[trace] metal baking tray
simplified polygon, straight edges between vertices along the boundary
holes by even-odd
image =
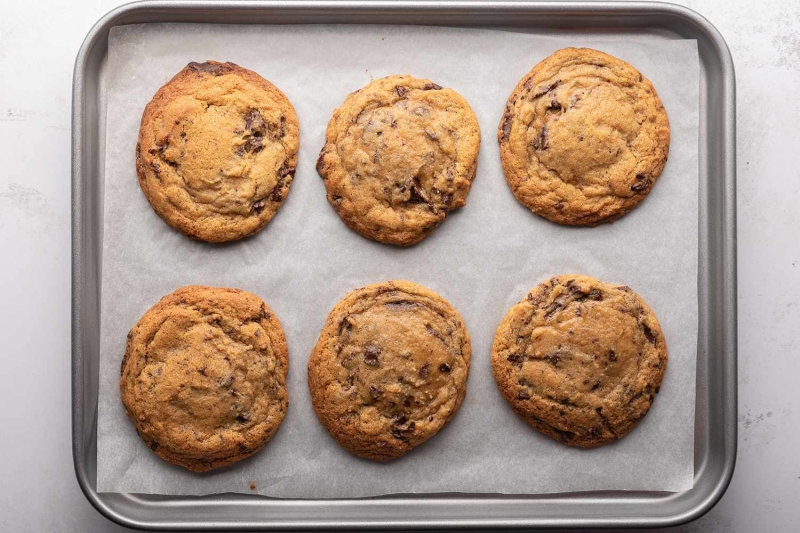
[[[435,529],[509,529],[605,527],[662,527],[688,522],[710,510],[725,492],[734,471],[737,439],[737,361],[735,165],[735,83],[733,62],[723,37],[706,19],[690,9],[666,3],[628,2],[564,2],[407,0],[393,1],[271,1],[147,1],[123,5],[100,19],[88,34],[76,58],[73,86],[72,147],[73,212],[72,399],[73,456],[77,479],[85,495],[98,511],[119,524],[137,528],[166,530]],[[681,493],[608,491],[540,495],[456,494],[398,495],[362,499],[294,500],[239,494],[223,494],[201,497],[98,493],[96,489],[98,380],[103,212],[105,100],[104,76],[109,31],[113,26],[149,22],[280,24],[392,24],[500,28],[536,33],[615,34],[618,38],[646,34],[665,39],[697,39],[700,67],[699,307],[694,488]]]

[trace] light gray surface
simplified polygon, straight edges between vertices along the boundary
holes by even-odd
[[[98,531],[113,528],[84,501],[73,477],[69,441],[69,104],[72,61],[83,36],[97,18],[117,3],[67,6],[18,4],[5,6],[0,21],[0,145],[6,169],[0,177],[0,240],[8,251],[0,261],[0,270],[5,276],[5,319],[0,327],[5,337],[3,403],[2,478],[8,480],[0,490],[0,530]],[[800,246],[796,233],[798,189],[797,148],[800,135],[795,131],[800,104],[795,95],[800,79],[800,6],[793,2],[772,3],[768,9],[754,10],[748,2],[685,2],[715,23],[729,42],[736,62],[739,103],[739,140],[740,442],[739,465],[729,492],[711,513],[683,530],[714,531],[790,530],[799,526],[795,503],[800,495],[800,465],[793,451],[798,448],[797,399],[784,391],[794,391],[790,381],[800,369],[792,354],[800,315],[794,297],[798,289]]]

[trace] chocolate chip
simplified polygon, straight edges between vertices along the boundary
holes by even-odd
[[[379,362],[378,357],[380,353],[380,349],[371,345],[366,348],[364,356],[364,360],[367,365],[372,366],[378,366]]]
[[[603,297],[602,293],[599,289],[595,288],[596,289],[591,289],[587,295],[588,299],[596,301],[601,301]]]
[[[394,425],[402,425],[406,423],[407,421],[407,417],[404,415],[399,415],[394,421]]]
[[[502,124],[502,129],[503,133],[502,137],[504,140],[508,140],[511,131],[513,118],[511,110],[507,108],[504,114]]]
[[[549,109],[552,109],[556,111],[561,111],[562,107],[559,103],[554,97],[549,104]]]
[[[160,170],[160,165],[156,162],[151,162],[150,165],[151,169],[157,174],[159,174]]]
[[[243,146],[244,150],[248,153],[259,153],[263,148],[262,138],[254,136],[252,137],[248,137]]]
[[[531,398],[531,396],[527,393],[523,391],[519,391],[517,395],[517,398],[520,400],[527,400]]]
[[[609,350],[607,355],[609,360],[609,361],[613,362],[617,360],[617,357],[615,352],[613,351],[615,350]]]
[[[556,81],[550,85],[539,89],[536,92],[532,97],[537,98],[545,94],[550,92],[556,88],[561,82],[561,80]]]
[[[206,368],[204,367],[202,367],[198,369],[197,372],[203,376],[206,376],[207,378]]]
[[[595,381],[595,382],[593,385],[591,390],[593,391],[597,389],[601,386],[601,381],[597,380],[599,381]]]
[[[251,132],[255,131],[261,133],[266,130],[266,124],[260,112],[256,109],[251,109],[245,116],[245,129]]]
[[[533,147],[538,150],[546,150],[549,146],[548,142],[547,127],[545,124],[539,134],[533,142]]]
[[[426,332],[443,342],[445,341],[444,337],[438,332],[429,325],[426,324]]]
[[[410,180],[411,181],[407,180],[406,185],[410,190],[410,196],[408,202],[411,203],[428,203],[430,198],[429,195],[421,185],[418,178],[416,176]]]
[[[260,213],[264,208],[266,204],[266,200],[262,199],[260,199],[252,204],[251,209],[252,212],[256,214],[260,214]]]
[[[433,83],[426,83],[422,88],[422,90],[440,90],[443,88],[437,84]]]
[[[333,196],[332,201],[333,204],[338,207],[339,206],[341,205],[343,199],[339,196]]]
[[[584,140],[584,135],[583,137],[582,135],[578,137],[578,140],[581,142],[585,141]]]
[[[507,357],[507,361],[508,361],[514,364],[521,363],[523,360],[523,356],[520,354],[512,354]]]
[[[320,154],[316,163],[316,169],[319,174],[322,175],[324,166],[324,159],[325,153],[324,148],[320,153]],[[324,175],[323,178],[324,180]]]
[[[447,373],[451,371],[451,368],[449,364],[445,363],[444,363],[440,365],[439,370],[440,372]]]
[[[636,182],[631,186],[631,190],[638,192],[645,190],[650,184],[650,180],[646,176],[642,174],[636,174]]]
[[[279,202],[283,200],[283,194],[284,178],[280,176],[275,186],[271,192],[269,198],[275,202]]]
[[[649,328],[647,324],[643,323],[641,325],[644,333],[647,339],[650,343],[655,345],[656,344],[657,334]]]
[[[151,450],[155,451],[159,448],[159,444],[156,442],[154,441],[150,443],[149,446],[151,449]]]
[[[598,438],[602,436],[602,431],[598,428],[594,427],[590,429],[590,436],[597,438]]]
[[[429,374],[429,363],[424,363],[420,368],[418,372],[419,376],[423,378],[427,377]]]
[[[552,365],[557,367],[559,364],[561,360],[560,356],[558,354],[554,354],[548,357],[549,360]]]
[[[407,92],[407,90],[405,87],[401,86],[394,87],[396,92],[401,98],[405,96]]]
[[[369,389],[371,397],[375,399],[379,398],[383,393],[384,391],[381,389],[373,385],[370,385]]]
[[[197,73],[207,73],[212,75],[217,76],[221,75],[223,70],[223,65],[218,64],[214,64],[206,62],[202,63],[190,62],[186,67]]]
[[[626,292],[631,293],[633,292],[631,288],[627,286],[617,286],[616,288],[619,290]]]

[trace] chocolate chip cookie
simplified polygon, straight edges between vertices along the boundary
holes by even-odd
[[[651,82],[627,62],[592,49],[567,48],[558,51],[535,66],[518,84],[509,98],[498,129],[501,157],[506,178],[517,200],[535,213],[560,224],[593,226],[615,220],[629,212],[645,198],[662,172],[668,156],[670,131],[667,114]]]
[[[190,237],[209,242],[232,241],[254,234],[268,224],[286,198],[296,169],[299,140],[298,120],[293,107],[284,94],[271,83],[254,72],[233,64],[209,61],[204,63],[190,63],[157,92],[144,111],[136,151],[136,167],[141,188],[154,210],[166,223]]]
[[[431,233],[452,210],[463,206],[475,175],[480,144],[480,131],[476,116],[467,101],[454,90],[442,87],[428,80],[404,75],[395,75],[376,80],[348,96],[342,106],[335,111],[327,127],[325,144],[318,159],[317,170],[325,183],[327,198],[339,216],[350,228],[368,238],[386,243],[404,246],[415,244]]]
[[[438,294],[417,284],[405,281],[391,281],[356,289],[339,302],[330,313],[308,363],[308,377],[313,406],[319,420],[339,444],[357,456],[382,461],[399,457],[436,434],[456,413],[465,397],[471,352],[469,336],[460,314]]]
[[[280,426],[288,406],[286,383],[288,364],[287,344],[279,321],[267,305],[255,295],[236,289],[186,286],[166,296],[146,313],[129,333],[121,374],[120,388],[123,404],[138,433],[152,450],[162,459],[198,472],[225,466],[254,454],[267,443]]]
[[[519,303],[510,309],[497,330],[492,350],[491,362],[495,380],[503,396],[520,418],[542,433],[569,445],[584,447],[594,447],[622,438],[646,415],[659,389],[667,364],[667,346],[657,319],[645,302],[630,287],[609,285],[587,276],[562,274],[537,286]]]

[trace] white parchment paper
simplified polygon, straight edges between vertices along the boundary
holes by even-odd
[[[195,495],[225,492],[253,492],[282,498],[359,497],[408,492],[543,493],[610,489],[683,491],[692,487],[697,330],[699,61],[695,41],[676,41],[646,35],[622,42],[611,36],[587,41],[586,35],[546,36],[502,31],[400,26],[248,26],[147,24],[113,28],[109,39],[98,452],[98,491]],[[200,475],[161,461],[143,443],[124,414],[117,384],[127,333],[146,310],[166,294],[185,284],[239,287],[263,297],[280,318],[289,342],[289,412],[273,440],[255,456],[227,468]],[[563,228],[536,216],[516,202],[503,177],[495,133],[507,98],[519,79],[541,59],[564,46],[592,46],[627,60],[652,80],[668,111],[672,134],[669,161],[654,190],[638,208],[615,223],[594,228]],[[248,240],[224,245],[210,245],[190,240],[167,226],[151,209],[136,181],[134,153],[141,113],[155,91],[190,61],[229,60],[258,72],[281,88],[296,107],[302,131],[298,170],[287,201],[267,228]],[[669,347],[669,363],[661,391],[646,419],[620,442],[593,450],[572,449],[546,438],[520,421],[503,401],[492,379],[489,358],[494,331],[507,310],[543,279],[561,273],[586,273],[608,282],[629,285],[647,301],[661,322]],[[307,386],[305,364],[331,307],[348,291],[366,284],[397,278],[413,280],[438,291],[462,313],[473,341],[473,356],[466,400],[456,418],[436,436],[401,459],[383,465],[358,459],[339,448],[314,417]],[[377,77],[407,72],[457,90],[471,103],[479,120],[483,137],[477,174],[465,208],[457,210],[422,243],[404,250],[372,242],[347,229],[326,201],[324,187],[314,168],[330,115],[348,94]]]

